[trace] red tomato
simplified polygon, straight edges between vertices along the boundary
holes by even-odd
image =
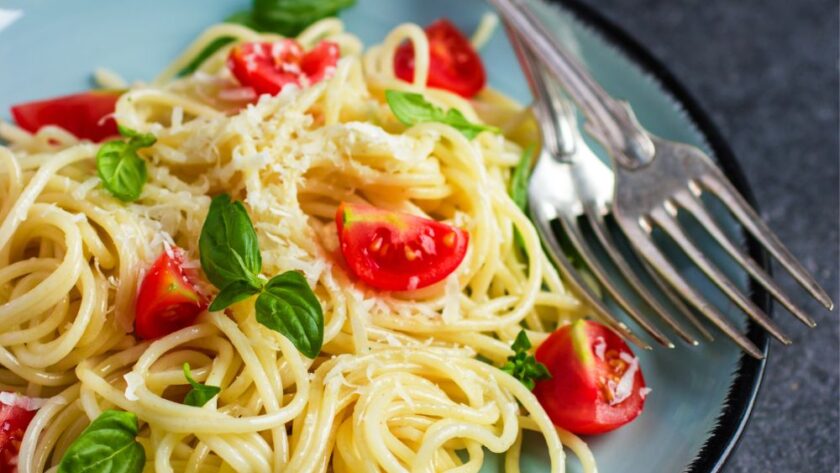
[[[470,42],[460,30],[447,19],[439,19],[426,27],[425,31],[429,42],[430,52],[430,64],[427,85],[431,87],[445,89],[470,99],[479,92],[486,84],[486,75],[482,61]],[[394,60],[395,75],[401,79],[410,82],[414,79],[414,50],[412,42],[406,42],[397,49]]]
[[[36,409],[30,407],[28,398],[15,394],[15,401],[10,405],[0,401],[0,472],[13,472],[17,471],[17,459],[22,439],[29,424],[36,413]]]
[[[342,203],[335,214],[341,250],[349,269],[360,279],[371,286],[379,289],[396,291],[411,290],[428,286],[443,279],[457,268],[465,256],[470,235],[462,229],[409,214],[387,211],[366,205]]]
[[[647,390],[641,370],[631,350],[617,334],[605,326],[591,321],[580,320],[572,324],[562,327],[549,336],[536,351],[536,359],[548,368],[553,378],[537,382],[534,393],[555,424],[576,434],[598,434],[613,430],[635,419],[642,411]]]
[[[72,95],[14,105],[11,108],[11,113],[16,123],[22,128],[32,133],[36,132],[42,127],[48,125],[57,125],[70,132],[80,139],[86,139],[97,142],[118,135],[116,122],[111,116],[115,110],[115,105],[121,93],[120,91],[90,91]]]
[[[197,290],[184,271],[180,249],[175,248],[171,253],[165,252],[158,258],[143,278],[137,297],[136,304],[135,332],[138,337],[145,339],[155,339],[192,324],[199,313],[206,308],[206,300]]]
[[[259,94],[277,95],[289,84],[301,85],[317,83],[332,73],[340,56],[340,48],[335,42],[323,41],[309,52],[304,52],[299,43],[289,38],[274,42],[254,42],[237,45],[231,50],[228,60],[228,67],[241,85],[251,87]]]

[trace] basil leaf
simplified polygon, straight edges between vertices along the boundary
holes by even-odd
[[[217,386],[204,385],[197,382],[192,376],[189,363],[184,363],[183,368],[184,375],[188,382],[192,388],[185,397],[183,403],[186,405],[198,407],[202,407],[220,392],[221,388]]]
[[[535,146],[531,145],[523,151],[522,155],[519,162],[513,171],[510,182],[509,194],[514,202],[523,212],[527,212],[528,201],[527,188],[531,170],[532,160]],[[520,232],[514,228],[514,242],[516,247],[524,257],[527,257],[524,241]]]
[[[262,283],[258,277],[261,270],[262,261],[256,233],[250,218],[241,202],[231,202],[229,195],[223,194],[213,199],[201,232],[199,241],[200,261],[208,280],[218,288],[223,289],[234,282],[245,281],[253,287],[261,287]]]
[[[106,410],[99,415],[67,449],[58,467],[58,473],[106,472],[139,473],[143,470],[146,458],[144,448],[135,440],[139,430],[137,416],[133,413],[114,410]]]
[[[514,355],[508,357],[506,362],[500,369],[506,372],[522,382],[529,390],[533,390],[537,380],[551,378],[551,374],[545,365],[537,361],[535,357],[527,352],[532,346],[524,330],[521,330],[510,347],[514,350]]]
[[[305,279],[298,271],[288,271],[271,279],[265,286],[263,291],[258,297],[255,304],[257,321],[263,325],[286,336],[302,354],[310,358],[315,358],[320,351],[323,341],[324,325],[322,307]]]
[[[310,25],[326,17],[335,16],[339,11],[355,4],[355,0],[254,0],[252,17],[262,31],[271,31],[288,37],[297,35]]]
[[[214,299],[207,310],[213,312],[222,310],[237,302],[239,302],[251,296],[260,292],[262,286],[254,286],[251,282],[242,280],[232,282],[223,288],[219,294]]]
[[[420,123],[437,122],[451,126],[459,131],[471,140],[483,131],[500,132],[498,128],[491,126],[469,122],[458,109],[450,109],[444,112],[441,108],[435,106],[427,101],[422,94],[392,90],[386,90],[385,94],[387,103],[398,120],[407,126],[412,126]]]
[[[96,156],[97,171],[104,187],[117,198],[126,202],[137,200],[147,179],[147,173],[146,164],[137,153],[138,149],[150,146],[156,142],[155,135],[143,133],[118,125],[118,129],[121,135],[130,139],[126,141],[108,141],[101,146]]]

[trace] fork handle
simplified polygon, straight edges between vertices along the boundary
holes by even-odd
[[[654,145],[646,131],[640,126],[628,104],[613,98],[594,80],[580,61],[558,42],[544,24],[523,0],[488,0],[499,12],[509,27],[513,29],[533,53],[537,55],[551,73],[566,89],[570,96],[581,109],[587,120],[586,127],[589,132],[602,143],[612,158],[624,167],[635,168],[650,161],[654,154]]]

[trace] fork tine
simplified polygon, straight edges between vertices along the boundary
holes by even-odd
[[[539,205],[532,205],[530,211],[532,216],[532,220],[539,232],[543,243],[549,247],[548,255],[559,269],[562,275],[576,293],[583,298],[585,303],[593,310],[595,316],[615,330],[626,339],[644,350],[652,350],[651,346],[637,337],[624,323],[616,319],[604,305],[602,301],[594,294],[568,260],[562,256],[564,252],[557,240],[549,223],[552,219],[544,212],[540,210]]]
[[[720,271],[713,264],[694,244],[684,232],[674,216],[676,209],[667,209],[667,202],[665,206],[655,208],[650,212],[650,217],[689,257],[723,292],[745,312],[781,342],[787,345],[792,342],[775,323],[758,307],[747,297]]]
[[[664,279],[687,301],[695,307],[746,352],[755,358],[764,359],[763,353],[718,310],[690,286],[651,240],[649,233],[636,223],[621,226],[636,250],[647,262],[651,267],[655,268]]]
[[[734,259],[775,298],[796,317],[805,324],[812,328],[817,326],[813,319],[797,306],[793,302],[764,270],[750,257],[732,243],[705,208],[704,204],[692,192],[685,190],[677,193],[674,197],[681,207],[693,215],[698,221],[728,253]]]
[[[674,344],[654,325],[649,322],[624,296],[620,291],[610,280],[607,274],[586,243],[576,223],[565,216],[560,216],[559,220],[570,241],[586,264],[601,284],[622,309],[659,343],[669,348],[674,348]]]
[[[602,213],[589,203],[583,205],[585,215],[597,238],[609,257],[616,266],[630,287],[635,290],[645,303],[651,308],[685,341],[694,346],[699,345],[698,340],[684,329],[680,324],[671,317],[668,310],[664,308],[661,304],[640,281],[616,247],[605,226]]]
[[[740,194],[724,177],[715,175],[707,175],[702,177],[701,181],[704,187],[718,197],[729,209],[741,223],[786,269],[809,293],[829,310],[833,310],[834,304],[830,297],[796,258],[792,255]]]

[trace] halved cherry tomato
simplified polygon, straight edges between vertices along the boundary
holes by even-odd
[[[629,348],[617,334],[605,326],[592,321],[580,320],[556,330],[536,350],[535,358],[546,366],[553,377],[537,382],[534,393],[554,423],[558,426],[577,434],[598,434],[613,430],[635,419],[643,409],[645,397],[648,391],[637,359]]]
[[[121,93],[120,91],[89,91],[45,100],[29,102],[11,106],[11,113],[16,123],[22,128],[32,133],[36,132],[42,127],[48,125],[55,125],[65,129],[80,139],[86,139],[97,142],[118,134],[116,122],[111,116],[115,110],[115,105]]]
[[[38,410],[30,406],[30,399],[16,394],[6,393],[14,396],[15,401],[10,404],[0,401],[0,472],[17,472],[17,459],[22,439],[29,424]]]
[[[237,45],[232,49],[228,58],[228,67],[241,85],[251,87],[259,94],[277,95],[289,84],[302,85],[317,83],[332,73],[340,56],[340,48],[335,42],[323,41],[310,51],[304,52],[299,43],[289,38],[274,42],[254,42]]]
[[[341,203],[336,214],[336,221],[342,254],[351,272],[364,282],[375,288],[394,291],[411,290],[428,286],[443,279],[457,268],[465,256],[470,234],[459,228],[409,214],[382,210],[368,205]]]
[[[207,307],[206,299],[197,291],[195,286],[189,279],[182,265],[182,254],[180,249],[174,247],[171,252],[164,252],[155,262],[146,274],[141,283],[136,302],[135,334],[142,339],[155,339],[192,324],[199,313]]]
[[[480,57],[473,47],[469,40],[456,26],[446,19],[439,19],[426,27],[425,31],[429,42],[430,56],[429,73],[427,83],[429,87],[445,89],[470,99],[486,85],[486,73]],[[415,67],[413,43],[407,41],[396,50],[394,61],[395,74],[399,78],[409,82],[413,81]]]

